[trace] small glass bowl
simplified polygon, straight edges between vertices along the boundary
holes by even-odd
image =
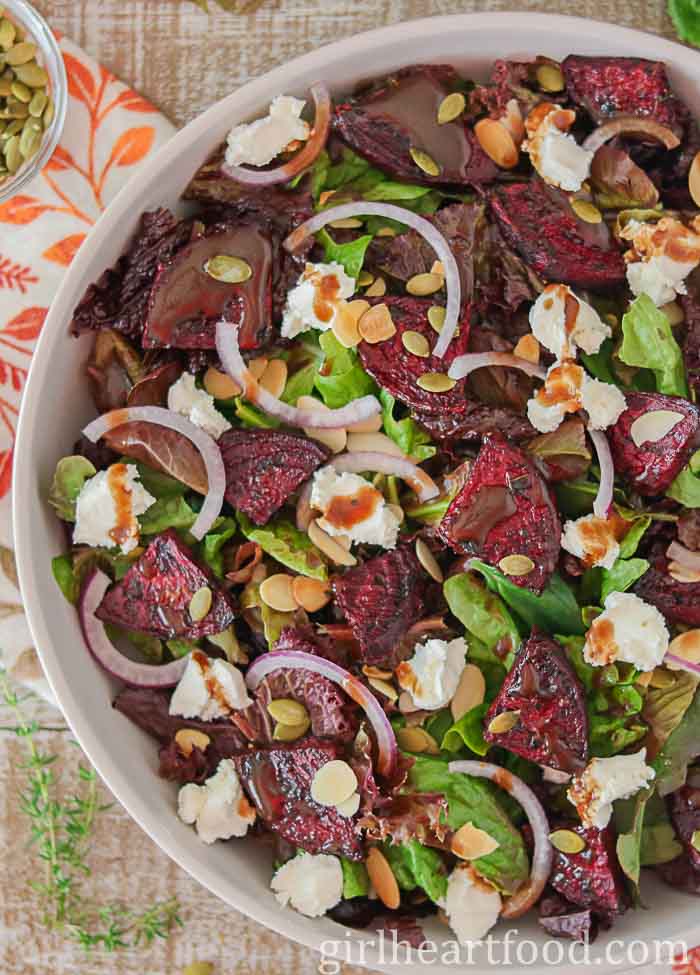
[[[63,59],[54,35],[41,15],[25,0],[1,0],[2,16],[10,20],[23,29],[27,40],[36,44],[38,49],[36,58],[49,75],[48,92],[54,103],[54,116],[49,127],[43,134],[41,145],[36,153],[20,167],[14,175],[0,184],[0,201],[13,196],[45,166],[57,145],[64,125],[68,95],[67,79]]]

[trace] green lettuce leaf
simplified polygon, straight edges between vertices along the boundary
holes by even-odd
[[[245,587],[240,597],[240,606],[242,610],[255,610],[259,612],[265,638],[269,649],[272,649],[278,640],[283,629],[294,624],[295,620],[295,612],[282,612],[274,610],[261,600],[259,592],[260,584],[250,582]]]
[[[341,865],[343,876],[343,899],[347,900],[357,897],[365,897],[369,892],[369,879],[366,868],[363,862],[359,862],[351,861],[344,857],[340,857]]]
[[[255,526],[244,513],[238,512],[237,517],[242,532],[246,538],[258,544],[266,554],[271,556],[286,567],[306,576],[325,581],[327,577],[327,568],[318,549],[312,544],[307,535],[296,528],[290,521],[282,520],[269,522],[263,527]]]
[[[473,559],[470,564],[472,568],[479,571],[484,577],[489,588],[500,595],[509,608],[529,626],[537,626],[550,633],[576,634],[586,632],[581,617],[580,609],[572,591],[558,573],[554,573],[542,593],[538,595],[516,585],[498,570],[477,559]]]
[[[477,637],[490,652],[491,659],[508,667],[512,666],[515,651],[521,643],[519,631],[503,600],[497,595],[489,590],[473,573],[460,573],[447,579],[443,586],[443,592],[451,612],[464,626],[471,636]]]
[[[185,656],[198,648],[199,644],[196,642],[180,638],[173,638],[166,641],[166,646],[173,658],[177,659]]]
[[[226,543],[237,533],[238,525],[234,518],[219,518],[200,544],[200,549],[203,560],[212,570],[218,578],[223,579],[225,574],[224,568],[223,549]]]
[[[646,805],[653,792],[653,785],[639,791],[630,800],[626,800],[627,806],[619,802],[615,804],[615,814],[618,833],[616,844],[616,851],[621,868],[636,890],[638,889],[641,865],[641,846]]]
[[[391,180],[384,180],[363,194],[364,200],[375,202],[399,202],[403,204],[423,198],[432,192],[430,187],[399,183]]]
[[[236,397],[234,401],[234,406],[235,416],[241,421],[241,425],[247,428],[274,429],[280,426],[279,421],[272,417],[264,413],[251,404],[247,402],[241,397]]]
[[[698,680],[694,675],[681,671],[673,673],[675,680],[666,687],[648,687],[641,715],[650,728],[656,747],[661,748],[681,722],[692,702],[698,686]]]
[[[186,530],[190,528],[196,519],[196,513],[182,496],[171,496],[156,500],[138,519],[142,534],[146,535],[157,534],[170,528]]]
[[[436,850],[425,846],[414,839],[396,846],[384,842],[382,849],[395,875],[401,889],[411,890],[421,887],[431,900],[436,903],[445,897],[447,890],[447,873],[444,860]]]
[[[622,320],[623,340],[619,350],[619,357],[626,365],[650,369],[654,374],[658,392],[685,397],[689,395],[681,349],[673,335],[668,318],[646,294],[641,294],[629,307]]]
[[[313,362],[299,369],[290,376],[281,397],[282,401],[295,406],[297,401],[301,396],[307,396],[312,394],[318,369],[317,363]]]
[[[648,569],[650,564],[647,560],[639,558],[624,559],[618,558],[611,569],[602,569],[601,592],[599,596],[602,604],[611,592],[626,592]]]
[[[700,451],[696,451],[689,463],[677,476],[667,490],[666,495],[688,508],[700,508],[700,477],[696,476],[700,471]]]
[[[118,551],[113,551],[103,548],[92,548],[82,547],[69,554],[58,556],[52,559],[52,573],[63,594],[69,602],[76,603],[86,577],[95,568],[99,568],[107,572],[116,581],[120,581],[134,562],[131,558],[123,555]]]
[[[435,455],[437,449],[432,445],[429,435],[409,416],[399,420],[394,418],[395,398],[383,388],[378,395],[382,406],[382,419],[384,432],[397,444],[406,455],[415,458],[420,462]]]
[[[623,538],[620,543],[620,558],[625,559],[631,558],[636,552],[641,539],[651,525],[652,520],[650,516],[633,514],[629,519],[624,510],[620,512],[626,520],[631,520],[632,524]]]
[[[352,349],[345,349],[338,341],[332,331],[328,330],[320,335],[319,342],[325,356],[321,369],[315,376],[315,386],[327,406],[333,409],[342,407],[353,400],[365,395],[378,392],[375,382],[362,368],[357,353]]]
[[[409,773],[409,784],[419,792],[434,792],[444,795],[448,804],[448,824],[454,831],[469,821],[484,830],[498,842],[499,846],[494,852],[473,861],[472,865],[477,872],[505,893],[512,893],[524,883],[529,874],[529,861],[523,838],[505,812],[498,798],[498,790],[487,781],[456,773],[449,773],[446,762],[441,759],[419,755]]]
[[[484,739],[483,728],[483,721],[489,707],[489,703],[485,702],[473,708],[450,726],[442,737],[440,748],[452,752],[459,752],[465,747],[472,753],[481,757],[485,756],[490,746]]]
[[[154,497],[159,500],[163,498],[184,495],[189,489],[186,484],[167,474],[155,470],[144,463],[127,457],[122,457],[120,462],[135,465],[138,470],[139,478],[144,488]]]
[[[690,44],[700,47],[700,0],[668,0],[668,11],[680,39]]]
[[[84,457],[79,455],[65,457],[59,460],[56,467],[48,498],[49,502],[63,521],[75,522],[75,509],[77,497],[86,481],[96,474],[96,469],[92,463]]]
[[[682,719],[669,736],[661,751],[652,764],[656,772],[656,783],[659,794],[665,796],[679,788],[685,783],[688,765],[700,755],[700,689],[697,689],[693,698]]]
[[[325,229],[321,229],[316,236],[317,241],[324,247],[324,259],[328,262],[334,262],[342,265],[347,275],[357,280],[362,268],[366,252],[373,239],[372,235],[365,235],[342,244],[336,243]]]
[[[53,558],[51,564],[54,578],[64,596],[70,603],[75,604],[78,600],[80,589],[79,581],[74,571],[71,557],[65,554]]]
[[[421,504],[409,505],[404,508],[406,515],[411,518],[426,524],[436,524],[442,520],[451,502],[453,495],[449,495],[441,496]]]

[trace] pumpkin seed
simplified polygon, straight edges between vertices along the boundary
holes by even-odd
[[[34,61],[30,61],[29,63],[15,66],[15,75],[18,80],[31,88],[45,88],[49,80],[47,72]]]
[[[700,830],[695,830],[691,837],[691,844],[696,851],[700,852]]]
[[[55,105],[52,98],[49,97],[47,104],[42,116],[42,122],[45,130],[48,129],[53,121],[55,113]]]
[[[310,726],[310,719],[295,725],[288,725],[278,722],[275,726],[273,732],[273,739],[280,741],[293,741],[297,740],[307,732]]]
[[[349,218],[344,218],[333,221],[329,224],[332,228],[341,229],[356,229],[362,226],[364,222],[360,219],[355,217],[347,217]]]
[[[304,705],[293,699],[276,699],[269,702],[267,706],[267,710],[271,717],[282,724],[291,725],[298,725],[303,723],[309,719],[309,715],[307,710]]]
[[[434,305],[429,308],[427,315],[428,322],[436,333],[439,335],[443,327],[446,314],[446,310],[444,306]]]
[[[451,843],[451,849],[454,854],[462,859],[473,860],[494,852],[501,844],[485,831],[477,827],[471,822],[467,822],[454,833]]]
[[[41,118],[48,101],[48,97],[45,91],[39,90],[35,90],[29,103],[29,115],[36,118]]]
[[[11,48],[14,43],[16,35],[16,28],[13,22],[6,18],[3,18],[0,22],[0,48],[6,52]]]
[[[38,150],[42,140],[42,132],[34,129],[27,125],[21,134],[19,147],[22,155],[25,160],[30,159]]]
[[[450,707],[454,721],[458,721],[469,711],[483,703],[486,691],[485,678],[479,667],[474,664],[468,663],[463,670],[455,693],[450,703]]]
[[[444,581],[443,573],[432,552],[424,540],[418,537],[415,546],[416,556],[425,570],[434,580],[440,584]]]
[[[435,273],[427,272],[415,275],[406,282],[406,291],[413,296],[425,296],[433,294],[444,286],[444,277]]]
[[[5,130],[2,137],[8,139],[15,135],[20,133],[24,129],[24,124],[23,120],[11,120]]]
[[[441,393],[450,391],[456,384],[456,380],[452,379],[444,373],[432,372],[428,372],[419,377],[415,382],[419,387],[430,392]]]
[[[5,58],[6,64],[10,66],[21,66],[33,60],[37,52],[37,46],[31,42],[24,41],[13,45],[10,49],[6,51]]]
[[[381,297],[385,295],[387,288],[385,279],[381,277],[377,277],[364,293],[368,297]]]
[[[412,148],[408,151],[415,165],[428,175],[435,177],[439,176],[441,171],[440,167],[436,161],[427,153],[419,148]]]
[[[11,94],[20,101],[28,104],[32,98],[32,90],[21,82],[17,81],[11,83]]]
[[[335,759],[328,762],[319,768],[312,781],[310,790],[312,799],[322,805],[327,806],[334,806],[345,801],[357,791],[358,782],[355,773],[349,764],[342,760]]]
[[[20,148],[20,136],[14,135],[7,142],[4,149],[5,163],[9,172],[14,173],[18,170],[23,160]]]
[[[400,905],[400,892],[396,878],[386,858],[379,848],[373,846],[368,852],[366,860],[366,868],[373,887],[378,897],[389,910],[396,910]]]
[[[570,203],[572,209],[577,216],[586,223],[593,224],[597,224],[602,222],[602,213],[594,204],[586,200],[573,198]]]
[[[576,854],[581,852],[586,848],[586,843],[584,839],[576,833],[571,830],[563,829],[558,829],[549,834],[549,838],[552,845],[561,852],[569,854]]]
[[[491,734],[500,734],[505,733],[511,730],[517,725],[520,715],[520,711],[504,711],[493,718],[489,724],[488,731]]]
[[[6,111],[10,118],[21,119],[27,118],[29,114],[27,104],[18,100],[14,96],[10,96],[6,101]]]
[[[528,575],[535,567],[533,560],[526,556],[517,554],[513,554],[505,557],[499,561],[498,567],[505,575],[512,576],[521,576]]]
[[[425,358],[429,357],[431,350],[428,342],[424,335],[417,331],[409,330],[402,334],[402,343],[405,349],[412,354],[418,357]]]
[[[441,102],[438,108],[437,117],[438,124],[445,124],[455,120],[464,112],[466,105],[466,100],[464,95],[459,92],[454,92],[444,98]]]
[[[369,271],[363,270],[359,274],[357,281],[358,286],[363,287],[370,286],[374,279],[374,276]]]
[[[380,237],[395,237],[397,232],[395,229],[389,226],[383,226],[378,229],[375,236]]]
[[[205,751],[211,740],[209,736],[203,732],[195,729],[184,728],[179,730],[175,735],[175,742],[180,751],[187,757],[190,755],[195,747],[199,748],[201,751]]]
[[[399,747],[404,750],[418,754],[424,754],[440,755],[440,749],[435,739],[424,729],[420,727],[405,727],[398,730],[396,736]]]
[[[12,84],[11,80],[5,79],[0,79],[0,97],[6,98],[11,94]]]
[[[546,63],[539,66],[536,71],[536,78],[539,85],[542,90],[553,93],[563,91],[565,84],[564,76],[560,68],[556,65]]]
[[[210,611],[212,604],[212,590],[207,586],[201,586],[193,595],[190,601],[189,608],[189,614],[192,620],[196,622],[204,619]]]
[[[243,283],[251,278],[253,272],[251,267],[244,259],[228,255],[218,255],[209,259],[204,265],[204,271],[215,280],[225,283],[232,284]]]
[[[292,577],[284,573],[277,573],[264,580],[260,586],[260,597],[264,603],[272,609],[281,612],[292,612],[297,609],[298,605],[292,591]]]
[[[689,191],[692,199],[696,206],[700,207],[700,150],[695,156],[690,167],[688,178]]]

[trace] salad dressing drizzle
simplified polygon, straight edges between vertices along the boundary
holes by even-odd
[[[132,493],[127,484],[127,468],[125,464],[115,463],[110,466],[107,471],[107,484],[114,503],[115,515],[115,523],[108,533],[116,545],[124,545],[134,533],[135,523],[132,507]]]

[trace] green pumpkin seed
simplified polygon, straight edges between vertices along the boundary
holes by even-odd
[[[52,98],[49,97],[48,102],[42,116],[42,120],[44,129],[48,129],[53,121],[55,113],[55,106]]]
[[[406,291],[413,296],[426,296],[434,293],[442,288],[444,284],[444,277],[438,274],[429,272],[427,273],[420,273],[413,276],[406,282]]]
[[[12,82],[7,79],[0,79],[0,97],[6,98],[11,94],[12,88]]]
[[[292,699],[276,699],[269,702],[267,706],[268,712],[274,720],[282,724],[290,726],[300,725],[309,719],[308,712],[304,705]]]
[[[561,852],[569,854],[577,854],[583,851],[586,847],[586,843],[584,839],[576,833],[571,830],[563,829],[558,829],[549,834],[549,838],[552,845]]]
[[[273,739],[280,741],[295,741],[304,735],[310,726],[310,721],[308,718],[306,721],[297,725],[287,725],[280,723],[276,723],[273,733]]]
[[[38,150],[42,140],[42,132],[35,129],[28,125],[26,125],[20,137],[19,148],[22,155],[25,160],[30,159]]]
[[[333,221],[329,224],[332,228],[341,229],[356,229],[363,226],[363,220],[353,217],[347,217],[349,218],[344,218]]]
[[[384,226],[379,228],[376,232],[376,237],[395,237],[397,233],[395,229],[389,226]]]
[[[47,105],[48,97],[45,91],[40,90],[36,90],[31,98],[28,108],[30,116],[37,118],[41,118],[43,112]]]
[[[411,148],[409,153],[415,165],[428,175],[435,177],[440,175],[441,169],[437,162],[427,153],[421,149]]]
[[[366,287],[372,284],[374,277],[371,273],[365,270],[361,270],[357,280],[357,285],[360,287]]]
[[[212,590],[207,586],[201,586],[193,595],[190,601],[189,608],[189,614],[192,620],[196,622],[203,620],[210,611],[212,604]]]
[[[21,132],[24,127],[25,121],[16,119],[9,122],[2,137],[8,139]]]
[[[561,70],[557,65],[549,64],[541,64],[536,71],[536,79],[541,89],[547,92],[553,93],[562,91],[565,86],[565,82],[563,74]]]
[[[214,966],[209,962],[195,962],[188,964],[181,975],[214,975]]]
[[[428,322],[436,333],[440,334],[443,326],[446,314],[446,309],[442,306],[435,305],[430,307],[427,314]]]
[[[445,124],[455,120],[463,113],[466,106],[466,100],[464,95],[459,92],[454,92],[443,99],[438,108],[437,117],[438,124]]]
[[[11,94],[19,101],[27,104],[32,100],[32,90],[22,83],[18,81],[11,83]]]
[[[27,104],[20,101],[11,95],[6,102],[6,107],[12,118],[27,118],[29,113]]]
[[[215,280],[231,284],[243,283],[251,278],[253,272],[249,264],[243,259],[227,255],[218,255],[205,262],[204,271]]]
[[[16,35],[16,27],[11,21],[4,17],[0,22],[0,47],[3,51],[7,51],[11,48],[15,41]]]
[[[419,387],[430,392],[440,393],[450,391],[456,384],[456,380],[452,379],[444,373],[432,372],[428,372],[419,377],[416,382]]]
[[[10,173],[15,173],[23,162],[23,158],[20,149],[20,139],[19,135],[13,135],[5,145],[4,152],[6,166]]]
[[[427,358],[430,354],[430,347],[428,342],[424,335],[419,332],[411,330],[408,330],[402,334],[402,343],[405,349],[412,354],[422,358]]]
[[[20,65],[15,68],[15,75],[17,79],[31,88],[42,88],[46,86],[49,80],[47,72],[34,61]]]
[[[700,852],[700,830],[696,830],[692,835],[691,840],[691,844],[694,849]]]
[[[21,42],[16,44],[6,51],[6,63],[11,66],[16,66],[23,65],[33,60],[37,52],[37,45],[31,42]]]
[[[523,576],[528,574],[535,568],[535,564],[529,557],[518,554],[513,554],[502,558],[498,564],[498,568],[506,575],[513,576]]]
[[[591,202],[581,199],[571,199],[571,207],[575,214],[582,220],[587,223],[594,224],[601,223],[603,218],[600,210]]]
[[[520,711],[504,711],[493,718],[488,727],[488,732],[492,734],[501,734],[512,730],[519,721]]]

